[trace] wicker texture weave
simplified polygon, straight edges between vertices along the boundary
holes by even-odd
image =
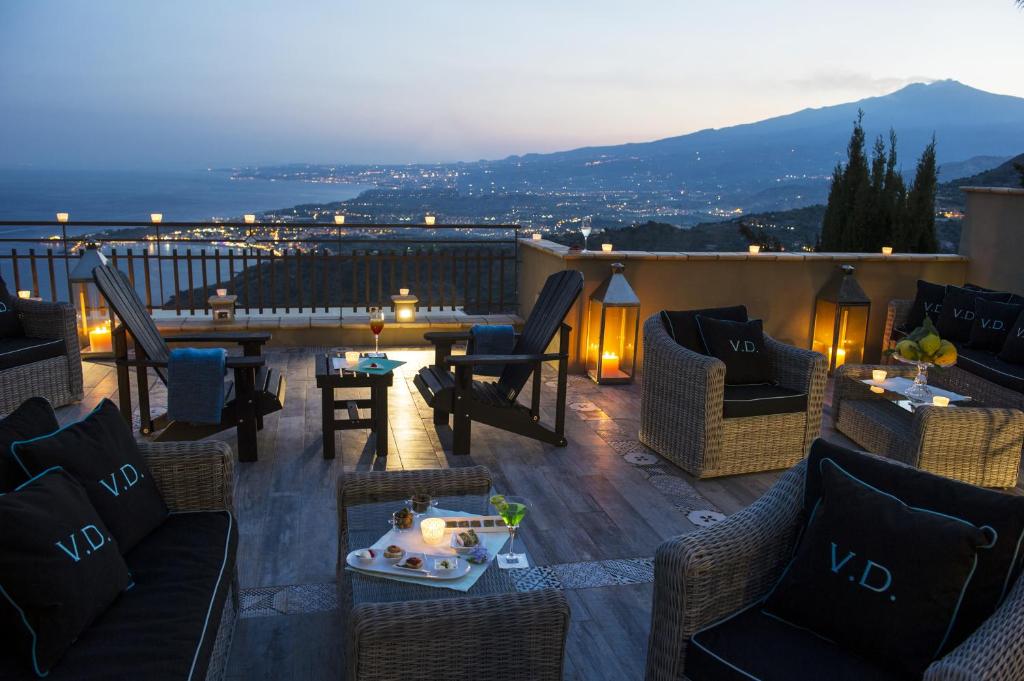
[[[338,496],[339,530],[338,589],[343,618],[348,628],[346,659],[349,681],[431,680],[445,678],[499,678],[517,681],[560,681],[571,610],[563,593],[551,590],[468,595],[436,588],[425,594],[423,587],[382,580],[379,588],[360,588],[354,604],[351,575],[343,566],[349,547],[349,512],[357,506],[405,499],[413,492],[427,493],[434,497],[487,494],[491,487],[491,475],[485,467],[386,472],[376,471],[350,473],[340,482]],[[502,588],[510,588],[506,575],[496,574],[492,582]],[[486,578],[477,584],[487,586]]]
[[[708,528],[666,541],[658,550],[655,563],[655,585],[646,674],[647,681],[677,681],[685,678],[685,658],[688,639],[697,631],[762,600],[780,576],[792,553],[801,519],[806,463],[802,462],[784,474],[768,492],[750,507]],[[955,649],[930,665],[924,675],[924,681],[1020,681],[1024,674],[1024,580],[1018,578],[1005,601],[987,621]]]
[[[0,416],[10,413],[29,397],[40,396],[47,398],[55,408],[83,399],[83,378],[76,322],[76,313],[73,307],[67,304],[19,299],[14,302],[26,335],[35,338],[65,339],[66,355],[0,371]]]
[[[808,393],[807,412],[725,419],[723,415],[725,364],[716,358],[697,353],[681,346],[670,337],[657,314],[644,323],[644,377],[641,388],[641,441],[691,474],[703,478],[790,467],[803,458],[810,444],[819,435],[827,373],[825,357],[819,353],[793,347],[765,336],[766,349],[771,359],[774,380],[781,386]]]
[[[944,408],[927,405],[918,407],[913,414],[894,404],[884,396],[870,392],[869,387],[859,381],[870,378],[873,365],[842,366],[836,373],[833,404],[835,409],[837,429],[868,451],[888,457],[930,472],[984,487],[1014,487],[1017,481],[1024,438],[1024,413],[1017,409],[969,406]],[[885,368],[890,375],[912,378],[917,370],[910,365],[893,365]]]

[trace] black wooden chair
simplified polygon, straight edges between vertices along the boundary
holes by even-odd
[[[132,407],[129,368],[136,367],[141,431],[145,434],[157,432],[156,440],[191,440],[203,438],[231,427],[237,428],[239,461],[254,461],[258,458],[257,445],[257,431],[263,427],[263,416],[283,408],[286,384],[284,377],[276,370],[267,367],[265,358],[261,356],[261,348],[271,337],[270,333],[250,332],[203,333],[163,337],[125,275],[110,264],[93,269],[93,279],[119,321],[113,329],[113,346],[115,358],[120,412],[131,423]],[[227,382],[220,423],[211,425],[197,425],[171,421],[166,414],[153,418],[150,411],[148,369],[152,368],[157,377],[167,385],[166,371],[170,354],[169,343],[237,343],[242,346],[243,356],[227,356],[226,365],[233,373],[233,381]],[[127,335],[132,337],[135,357],[129,356]]]
[[[510,355],[477,355],[451,356],[454,342],[470,340],[470,332],[433,332],[425,334],[425,339],[435,345],[435,363],[420,370],[413,381],[430,407],[434,409],[434,424],[447,425],[449,414],[453,414],[453,454],[469,454],[471,422],[476,421],[559,446],[565,446],[564,427],[570,327],[562,322],[583,289],[583,277],[579,271],[567,270],[553,274],[548,278]],[[540,395],[542,364],[549,361],[558,361],[557,396],[554,429],[549,428],[540,423]],[[505,365],[497,382],[473,381],[473,365],[496,365]],[[530,408],[519,404],[517,398],[532,374],[533,378]],[[545,352],[557,332],[559,336],[559,347],[556,353]]]

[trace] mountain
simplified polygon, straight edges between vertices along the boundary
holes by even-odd
[[[952,181],[978,174],[997,167],[1007,161],[1009,157],[1005,156],[976,156],[963,161],[943,163],[938,168],[938,175],[941,181]]]
[[[905,173],[912,173],[917,158],[934,133],[938,141],[937,156],[940,164],[980,156],[1007,157],[1024,147],[1024,98],[989,93],[950,79],[926,84],[912,84],[890,94],[832,106],[809,109],[753,123],[718,129],[710,129],[656,141],[584,148],[546,154],[528,154],[495,161],[460,164],[460,189],[484,182],[508,186],[527,184],[541,188],[625,190],[634,189],[666,190],[674,187],[745,195],[798,180],[826,182],[835,164],[843,159],[852,124],[859,110],[864,111],[864,125],[869,141],[893,128],[897,131],[900,162]]]
[[[938,210],[962,210],[967,202],[960,188],[969,186],[1004,187],[1021,188],[1021,176],[1014,164],[1024,165],[1024,153],[1015,157],[1008,160],[994,168],[969,176],[960,178],[950,181],[940,183],[937,189],[936,205]]]

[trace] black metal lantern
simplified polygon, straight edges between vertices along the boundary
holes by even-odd
[[[90,358],[111,357],[112,353],[111,318],[104,301],[92,277],[93,268],[107,264],[107,260],[96,244],[88,244],[82,251],[77,262],[69,275],[69,281],[71,288],[71,299],[77,310],[77,329],[83,356]]]
[[[628,383],[632,381],[635,370],[636,349],[638,334],[640,301],[623,274],[624,265],[615,262],[612,266],[612,274],[590,295],[587,322],[586,368],[589,376],[597,383]]]
[[[817,298],[814,320],[812,349],[827,356],[829,374],[845,363],[858,364],[863,362],[871,302],[853,275],[855,268],[850,265],[841,265],[838,272],[820,292]]]

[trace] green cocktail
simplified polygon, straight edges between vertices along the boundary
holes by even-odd
[[[527,512],[529,505],[528,500],[522,497],[515,496],[493,495],[490,501],[504,521],[509,532],[510,538],[508,552],[497,556],[499,567],[504,569],[513,568],[524,568],[529,566],[525,553],[516,554],[513,549],[516,533]]]

